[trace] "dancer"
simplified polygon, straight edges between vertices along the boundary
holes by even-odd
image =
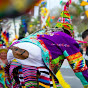
[[[73,34],[73,28],[71,22],[69,18],[68,11],[69,2],[67,2],[64,10],[61,14],[65,14],[63,15],[68,17],[64,18],[65,19],[66,19],[63,24],[62,22],[60,25],[60,20],[59,21],[56,26],[58,28],[60,28],[65,27],[61,30],[63,30],[66,32],[70,33],[71,36],[65,33],[60,31],[54,32],[45,33],[45,31],[44,30],[40,31],[39,32],[17,41],[12,44],[9,49],[7,56],[8,61],[10,64],[9,73],[10,77],[10,81],[8,81],[13,88],[19,87],[36,88],[51,88],[49,87],[56,88],[60,88],[60,85],[58,80],[56,76],[56,74],[60,68],[65,58],[67,59],[76,76],[80,79],[84,87],[85,88],[87,88],[88,86],[88,80],[87,67],[85,63],[85,60],[80,52],[78,43],[71,37]],[[61,21],[63,20],[62,17],[60,17]],[[7,67],[8,69],[8,66]]]
[[[0,88],[7,88],[5,82],[5,73],[4,69],[7,63],[8,63],[7,60],[7,53],[8,49],[6,47],[2,46],[0,48]]]

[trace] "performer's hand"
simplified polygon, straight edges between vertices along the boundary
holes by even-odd
[[[12,50],[14,57],[18,59],[23,59],[21,60],[28,58],[29,54],[27,50],[19,48],[19,47],[12,46],[10,49]]]

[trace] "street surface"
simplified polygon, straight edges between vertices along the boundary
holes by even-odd
[[[67,60],[65,60],[60,70],[63,76],[63,77],[68,84],[70,84],[71,88],[83,88],[81,81],[76,77],[73,71],[70,67]]]

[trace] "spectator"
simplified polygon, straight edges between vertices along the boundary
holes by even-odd
[[[88,30],[88,29],[86,30],[82,33],[82,38],[84,42],[87,42],[87,43],[85,43],[81,44],[81,50],[80,48],[81,53],[82,53],[88,67]]]
[[[5,82],[5,73],[4,69],[7,63],[8,63],[7,60],[7,53],[8,49],[6,48],[0,48],[0,88],[7,88]]]

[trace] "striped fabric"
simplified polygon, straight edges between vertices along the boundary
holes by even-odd
[[[50,72],[49,76],[50,74],[50,88],[53,88],[52,76]]]
[[[37,67],[38,70],[40,74],[39,78],[38,78],[38,82],[39,82],[39,88],[55,88],[53,85],[53,81],[55,82],[55,86],[56,86],[56,88],[61,88],[60,84],[58,82],[53,76],[48,69],[46,69],[45,67]],[[53,81],[52,80],[53,79]],[[53,78],[52,78],[53,77]],[[55,80],[55,81],[54,80]]]
[[[25,86],[28,88],[37,88],[37,75],[36,77],[37,73],[37,68],[32,66],[22,65],[23,75],[25,83]]]
[[[16,62],[12,62],[10,66],[10,71],[9,69],[10,73],[11,83],[13,87],[11,88],[37,88],[37,74],[36,76],[37,72],[37,68],[32,66],[22,65],[20,63]]]
[[[59,81],[56,81],[54,77],[52,78],[53,74],[52,76],[50,72],[46,67],[36,67],[32,66],[22,65],[20,63],[16,62],[12,62],[9,69],[11,82],[8,86],[12,85],[12,88],[55,88],[54,85],[53,87],[53,82],[54,80],[54,84],[56,87],[57,88],[60,88],[60,86],[58,82]],[[52,80],[53,79],[53,81]]]
[[[81,53],[79,52],[76,53],[71,55],[70,55],[66,57],[69,62],[69,63],[71,66],[74,72],[81,72],[87,69],[87,67],[85,63],[84,58],[83,58]]]
[[[38,79],[39,84],[39,88],[50,88],[50,79],[49,70],[44,67],[37,67],[38,71],[39,71],[40,75]]]
[[[18,69],[19,72],[18,73],[19,75],[18,78],[19,76],[20,86],[25,86],[24,78],[23,77],[22,66],[19,66],[19,71]]]
[[[60,17],[59,18],[57,22],[65,23],[72,24],[72,22],[70,18],[66,18]]]

